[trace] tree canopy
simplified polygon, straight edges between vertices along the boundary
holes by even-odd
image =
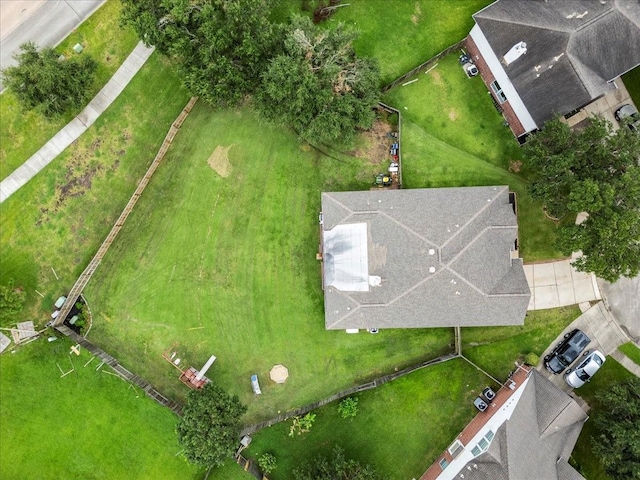
[[[188,460],[194,463],[209,467],[214,466],[220,466],[233,455],[238,444],[238,437],[240,430],[240,418],[246,411],[246,407],[241,404],[237,396],[230,396],[218,385],[210,383],[200,390],[194,390],[188,393],[186,405],[183,410],[183,414],[177,427],[178,440],[184,448],[184,453]]]
[[[635,277],[640,271],[640,136],[623,127],[614,131],[612,125],[602,117],[593,117],[585,129],[574,131],[558,119],[547,122],[543,130],[533,135],[524,147],[525,163],[533,173],[531,192],[533,196],[541,199],[552,216],[559,218],[572,213],[586,212],[590,215],[582,224],[561,226],[558,236],[558,245],[564,254],[569,255],[575,251],[582,251],[584,255],[573,263],[578,270],[593,272],[600,277],[614,283],[620,276]]]
[[[79,57],[63,58],[52,48],[46,47],[39,51],[35,43],[29,42],[20,46],[20,52],[13,57],[17,60],[18,65],[6,68],[1,73],[4,84],[14,94],[25,109],[38,109],[46,116],[50,117],[62,113],[71,108],[80,108],[87,99],[97,66],[96,62],[89,56],[85,54]]]
[[[594,452],[599,456],[606,471],[612,478],[640,480],[640,379],[635,378],[621,384],[615,384],[608,390],[602,390],[596,395],[596,400],[602,407],[594,417],[594,422],[600,434],[593,438]]]
[[[340,24],[330,30],[320,29],[305,17],[294,17],[284,41],[284,52],[272,59],[262,77],[262,86],[257,95],[259,111],[268,119],[275,120],[292,128],[303,138],[311,143],[334,144],[347,144],[354,138],[357,128],[370,128],[375,117],[373,109],[379,98],[379,71],[376,63],[371,59],[357,59],[352,43],[358,33]]]
[[[175,61],[185,85],[192,93],[215,105],[235,104],[257,88],[261,73],[266,67],[267,60],[273,55],[278,43],[279,28],[269,20],[271,4],[268,0],[123,0],[122,23],[131,25],[145,44],[155,46],[157,50]]]
[[[319,456],[315,458],[308,464],[295,469],[293,473],[295,480],[325,480],[330,479],[353,480],[377,480],[380,478],[376,471],[369,465],[363,465],[356,461],[345,457],[344,452],[341,448],[335,447],[330,457]]]

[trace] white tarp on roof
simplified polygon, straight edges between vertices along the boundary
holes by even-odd
[[[323,257],[325,277],[325,285],[334,287],[342,291],[369,291],[369,283],[367,241],[367,223],[362,223],[336,225],[332,230],[325,231],[323,240],[324,248]]]

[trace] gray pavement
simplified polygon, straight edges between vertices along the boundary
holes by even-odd
[[[558,336],[541,356],[540,364],[535,368],[540,372],[560,389],[566,392],[570,392],[572,388],[568,386],[564,380],[563,375],[555,375],[547,371],[543,364],[543,357],[549,353],[563,338],[565,334],[577,328],[583,331],[592,340],[586,349],[593,351],[595,349],[599,350],[606,355],[610,355],[614,358],[621,355],[617,348],[630,340],[626,333],[622,330],[604,304],[601,300],[576,319],[565,329]]]
[[[598,280],[599,285],[607,306],[615,318],[631,338],[640,346],[640,276],[631,279],[627,278],[621,278],[616,283],[612,284],[601,279]]]
[[[12,56],[19,51],[19,45],[32,40],[39,46],[55,46],[85,20],[99,7],[107,0],[67,0],[29,1],[1,0],[0,5],[0,29],[2,30],[0,40],[0,68],[5,68],[16,64]],[[3,88],[0,81],[0,92]]]
[[[595,275],[578,271],[570,265],[573,258],[554,262],[531,264],[524,265],[524,270],[531,292],[531,297],[528,309],[535,310],[553,308],[600,300],[601,296]]]
[[[82,112],[71,121],[23,164],[8,176],[0,182],[0,203],[5,201],[8,197],[25,184],[52,161],[95,122],[98,117],[103,113],[120,94],[153,52],[153,48],[149,48],[139,43],[104,87],[89,103]]]

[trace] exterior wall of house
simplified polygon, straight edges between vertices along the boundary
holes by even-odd
[[[466,40],[465,45],[467,51],[476,65],[487,88],[497,104],[499,104],[503,110],[502,114],[507,121],[514,135],[518,137],[528,132],[535,130],[537,127],[510,81],[501,66],[499,61],[491,49],[477,24],[472,30]],[[506,96],[507,100],[501,104],[490,87],[491,83],[497,80]],[[482,47],[477,45],[481,41],[487,44]],[[493,68],[489,65],[493,63]],[[490,56],[493,58],[486,58]]]

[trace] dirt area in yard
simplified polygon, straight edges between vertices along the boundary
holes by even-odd
[[[443,85],[443,81],[441,76],[439,72],[435,69],[434,69],[429,72],[429,74],[433,80],[435,85],[441,86]]]
[[[380,119],[376,119],[371,129],[362,133],[362,135],[365,140],[365,145],[357,149],[353,153],[354,157],[368,159],[371,164],[380,164],[386,161],[390,161],[389,151],[389,147],[391,143],[391,139],[387,137],[387,133],[395,130],[395,128]]]
[[[414,25],[417,25],[419,21],[420,16],[422,12],[421,11],[420,4],[416,1],[414,12],[411,17],[411,20]]]
[[[235,145],[233,143],[231,146],[225,147],[218,145],[210,156],[207,161],[208,165],[219,175],[224,178],[228,177],[231,173],[232,167],[229,160],[228,155],[229,150]]]
[[[453,108],[452,107],[449,111],[448,116],[451,121],[455,121],[456,120],[458,115],[456,110]]]

